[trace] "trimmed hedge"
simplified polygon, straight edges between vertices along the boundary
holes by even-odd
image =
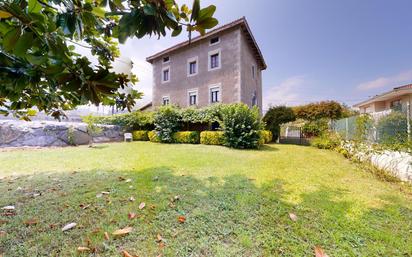
[[[175,143],[192,144],[199,144],[200,140],[200,133],[197,131],[184,131],[180,132],[177,132],[173,134],[173,140]]]
[[[148,133],[148,137],[150,142],[158,143],[161,142],[160,138],[157,133],[156,131],[149,131]]]
[[[137,131],[133,131],[132,133],[134,142],[135,141],[149,141],[148,131],[146,130],[139,130]]]
[[[204,131],[200,133],[200,143],[206,145],[223,145],[224,143],[224,133],[220,131]]]
[[[261,130],[259,133],[261,138],[265,145],[266,144],[272,142],[273,138],[273,135],[271,131],[267,130]]]

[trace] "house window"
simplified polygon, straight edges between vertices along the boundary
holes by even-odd
[[[170,62],[170,57],[168,56],[163,58],[163,63],[167,63]]]
[[[197,74],[198,72],[198,57],[193,57],[195,58],[188,59],[187,64],[187,75],[189,76],[193,76]]]
[[[189,91],[188,94],[189,105],[191,106],[199,104],[198,103],[198,95],[197,91]]]
[[[220,38],[218,37],[213,37],[215,38],[211,38],[210,41],[210,45],[215,45],[219,43],[220,42]]]
[[[256,74],[255,68],[256,70],[255,65],[252,65],[252,78],[255,79],[255,72]]]
[[[170,100],[169,96],[165,96],[162,98],[163,104],[164,105],[169,105],[170,104]]]
[[[218,50],[216,50],[209,52],[209,64],[208,62],[209,71],[221,68],[221,53],[219,48]]]
[[[166,67],[162,69],[162,80],[163,84],[165,82],[169,82],[170,80],[170,67]]]
[[[402,109],[402,105],[401,100],[394,100],[396,101],[392,101],[390,104],[391,109],[400,111]]]
[[[257,95],[255,90],[252,95],[252,106],[256,106],[257,104]]]
[[[221,101],[221,87],[219,86],[214,86],[216,87],[211,87],[210,90],[210,103],[217,103]]]

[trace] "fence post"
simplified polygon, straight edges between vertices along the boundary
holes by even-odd
[[[411,138],[411,121],[410,121],[411,119],[410,114],[411,116],[410,109],[410,102],[407,102],[407,127],[408,139],[410,142]]]
[[[349,129],[348,122],[349,124],[349,119],[347,118],[345,118],[345,139],[348,140]]]

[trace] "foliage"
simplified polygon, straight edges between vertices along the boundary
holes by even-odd
[[[162,141],[161,140],[156,131],[149,131],[148,133],[148,137],[150,142],[158,143]]]
[[[318,137],[322,135],[324,133],[328,131],[329,127],[329,121],[326,119],[318,119],[320,120],[309,121],[305,122],[305,123],[302,127],[302,132],[304,136],[309,138],[312,137]]]
[[[179,111],[176,107],[170,106],[161,106],[156,112],[154,116],[154,120],[155,130],[160,139],[164,143],[173,143],[173,134],[179,130],[181,126],[181,120]]]
[[[376,126],[379,143],[386,145],[399,144],[403,144],[407,143],[408,139],[408,135],[407,118],[405,114],[401,112],[396,111],[392,111],[391,113],[379,119]]]
[[[316,147],[320,149],[334,149],[340,145],[341,139],[339,135],[335,133],[323,133],[321,136],[313,138],[310,142],[312,147],[313,146]]]
[[[94,116],[90,115],[82,117],[83,121],[87,124],[87,133],[88,133],[90,137],[89,143],[90,147],[93,143],[93,137],[96,136],[102,132],[103,130],[100,126],[96,124],[96,119]]]
[[[295,121],[296,119],[295,115],[292,108],[284,106],[274,106],[276,107],[271,107],[265,115],[263,119],[263,120],[266,124],[266,129],[270,130],[271,131],[273,135],[273,139],[276,140],[279,138],[280,134],[280,125],[288,122]]]
[[[125,131],[144,130],[151,130],[154,128],[153,121],[153,112],[146,112],[136,111],[131,113],[121,114],[117,114],[109,116],[95,116],[96,123],[100,124],[121,126]]]
[[[119,56],[118,42],[123,43],[130,37],[142,38],[147,35],[166,36],[166,31],[172,30],[172,37],[180,34],[184,27],[191,34],[194,30],[203,33],[219,23],[213,16],[216,8],[213,4],[201,10],[199,0],[195,0],[191,10],[185,5],[180,6],[173,0],[93,0],[3,0],[0,4],[0,72],[0,110],[1,114],[27,117],[27,110],[35,106],[56,118],[64,117],[64,110],[72,109],[79,105],[87,103],[113,105],[129,110],[142,95],[133,89],[128,93],[122,93],[121,90],[137,81],[136,77],[125,74],[118,74],[112,71],[111,63]],[[87,58],[75,53],[75,44],[89,49],[98,60],[98,64],[94,65]]]
[[[335,101],[320,101],[322,102],[312,103],[306,105],[294,107],[294,111],[297,118],[306,120],[311,121],[322,119],[330,119],[334,120],[342,118],[346,112],[344,107],[339,103]]]
[[[132,132],[133,137],[133,141],[149,141],[148,131],[146,130],[137,130]]]
[[[221,113],[222,117],[220,121],[221,128],[224,133],[225,141],[225,145],[230,147],[243,149],[256,148],[259,146],[259,131],[262,129],[263,125],[260,119],[259,111],[257,107],[253,107],[251,110],[246,104],[229,104],[231,105],[226,105],[222,108]]]
[[[273,135],[271,131],[267,130],[262,130],[260,131],[259,132],[260,136],[263,140],[264,144],[266,144],[272,142],[273,138]]]
[[[199,144],[200,140],[200,132],[196,131],[180,131],[182,132],[177,132],[173,134],[173,140],[175,143],[192,144]]]
[[[363,114],[356,117],[356,119],[355,124],[356,122],[355,135],[355,140],[360,141],[367,141],[371,131],[373,127],[373,120],[371,116],[367,114]]]
[[[76,145],[75,140],[75,130],[73,126],[69,126],[68,130],[67,131],[67,141],[69,145],[74,146]]]
[[[206,145],[223,145],[224,143],[224,133],[220,131],[204,131],[200,133],[200,143]]]

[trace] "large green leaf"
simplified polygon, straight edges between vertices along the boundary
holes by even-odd
[[[25,32],[18,40],[14,48],[13,53],[18,56],[23,57],[26,53],[28,49],[32,46],[33,38],[33,33],[31,32]]]
[[[216,10],[216,6],[212,5],[209,6],[200,10],[198,19],[196,20],[199,22],[201,22],[206,19],[213,17],[214,14]]]
[[[28,12],[31,13],[37,13],[41,11],[42,9],[42,5],[37,1],[39,0],[28,0]]]
[[[174,31],[173,29],[172,36],[174,37],[179,36],[177,35],[181,34],[182,30],[182,26],[178,26]]]
[[[216,26],[218,23],[217,19],[213,18],[208,18],[206,19],[205,19],[197,24],[197,27],[199,27],[203,29],[210,29]]]
[[[200,7],[200,1],[198,0],[194,0],[192,11],[191,19],[189,20],[193,21],[197,21],[198,15],[199,17]]]
[[[4,38],[3,39],[3,44],[4,50],[8,51],[6,52],[11,52],[13,49],[15,45],[15,44],[19,38],[21,33],[21,29],[22,28],[18,27],[11,30],[5,34]]]

